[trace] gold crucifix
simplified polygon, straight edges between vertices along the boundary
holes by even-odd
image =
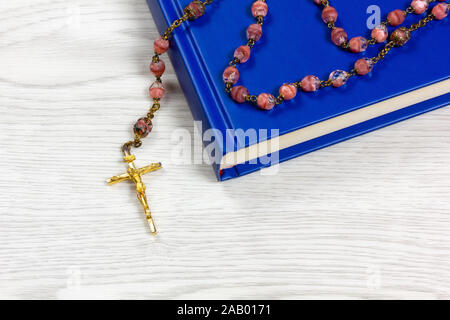
[[[137,169],[134,163],[136,157],[130,153],[129,147],[124,146],[123,151],[125,155],[123,159],[128,165],[127,172],[117,176],[114,176],[107,180],[108,185],[112,185],[123,181],[130,180],[135,183],[137,196],[138,199],[142,205],[148,223],[151,231],[154,236],[157,232],[149,207],[145,191],[146,187],[142,180],[142,176],[148,173],[161,169],[162,167],[161,163],[154,163],[148,166],[141,168]]]

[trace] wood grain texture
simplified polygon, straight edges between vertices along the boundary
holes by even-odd
[[[193,133],[192,117],[170,64],[166,76],[169,94],[157,118],[152,136],[137,154],[140,166],[159,159],[165,164],[165,169],[147,176],[152,209],[161,235],[155,239],[150,236],[132,186],[125,184],[107,187],[105,179],[124,170],[118,147],[130,136],[130,125],[147,110],[149,103],[146,92],[151,79],[148,70],[152,41],[157,33],[144,0],[17,0],[0,2],[0,149],[2,178],[0,182],[0,298],[14,299],[111,298],[277,298],[450,298],[450,108],[445,108],[282,164],[277,175],[254,174],[224,183],[217,183],[209,165],[180,165],[173,162],[172,153],[178,142],[173,140],[173,131],[181,129]]]

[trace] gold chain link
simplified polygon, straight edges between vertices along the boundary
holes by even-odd
[[[174,21],[170,27],[168,27],[162,36],[163,39],[168,40],[171,35],[176,28],[180,27],[183,22],[187,20],[188,20],[189,17],[187,13],[185,13],[182,17]]]
[[[147,118],[152,119],[154,118],[154,115],[160,108],[161,107],[159,99],[154,99],[154,103],[150,109],[147,114]]]
[[[407,29],[410,31],[415,31],[418,29],[426,26],[428,22],[434,20],[434,16],[435,15],[431,14],[429,15],[415,24],[413,24]]]
[[[372,60],[375,64],[376,63],[385,58],[385,57],[394,46],[394,42],[393,41],[389,41],[384,47],[378,54],[376,57],[372,58]]]

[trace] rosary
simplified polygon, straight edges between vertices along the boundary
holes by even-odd
[[[225,85],[225,90],[235,102],[255,104],[261,110],[270,110],[284,101],[293,99],[300,90],[304,92],[313,92],[325,87],[332,86],[336,88],[343,86],[351,77],[368,75],[376,64],[384,59],[391,49],[402,46],[409,41],[413,32],[425,26],[433,20],[441,20],[448,16],[450,5],[442,0],[413,0],[410,5],[404,10],[397,9],[389,13],[386,20],[372,30],[369,40],[362,36],[353,37],[348,42],[348,35],[344,29],[336,26],[338,14],[335,8],[331,6],[328,0],[311,0],[316,4],[322,7],[322,19],[331,31],[331,41],[337,46],[352,53],[360,53],[365,51],[369,46],[381,43],[385,43],[377,55],[371,58],[362,58],[356,61],[353,68],[349,71],[335,70],[329,76],[328,80],[320,80],[317,76],[308,75],[301,80],[281,85],[277,96],[267,93],[252,95],[245,86],[234,85],[238,82],[240,75],[236,65],[247,62],[250,58],[251,50],[262,36],[262,28],[264,19],[268,13],[268,6],[265,0],[256,0],[251,7],[251,11],[257,22],[247,28],[247,44],[240,46],[235,50],[233,58],[223,73],[223,78]],[[206,6],[211,4],[214,0],[192,1],[184,10],[183,16],[173,22],[171,26],[154,43],[155,54],[150,65],[150,70],[157,79],[149,88],[150,96],[153,100],[153,104],[145,117],[138,119],[134,126],[134,140],[127,142],[122,146],[123,160],[128,165],[127,172],[106,180],[109,185],[128,180],[135,182],[137,197],[142,205],[151,233],[156,236],[156,228],[149,207],[145,191],[146,187],[142,180],[143,175],[163,168],[159,162],[142,168],[136,168],[134,162],[136,158],[131,152],[131,147],[138,148],[142,145],[142,141],[152,130],[152,120],[155,114],[160,108],[160,101],[166,93],[161,78],[165,70],[165,62],[159,58],[169,49],[169,41],[174,30],[187,20],[194,20],[204,15],[206,10]],[[408,27],[400,27],[389,34],[388,27],[396,27],[402,24],[408,14],[422,15],[427,12],[426,16]],[[434,2],[439,2],[429,11],[429,6]]]

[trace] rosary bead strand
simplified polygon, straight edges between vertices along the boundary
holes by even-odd
[[[388,25],[394,27],[401,25],[404,21],[407,15],[413,13],[418,15],[424,13],[428,8],[431,3],[445,0],[413,0],[410,5],[404,10],[397,9],[390,12],[388,15],[386,20],[382,22],[372,30],[370,39],[360,36],[354,37],[348,41],[348,36],[345,30],[335,25],[338,17],[338,14],[335,8],[331,6],[329,0],[313,0],[315,4],[323,6],[322,15],[323,20],[331,30],[331,41],[337,46],[354,53],[359,53],[363,52],[371,45],[385,42],[389,37]]]
[[[256,0],[251,7],[251,12],[257,21],[248,27],[246,33],[248,42],[247,44],[239,47],[235,50],[233,59],[223,73],[223,79],[225,83],[225,91],[230,94],[231,98],[238,103],[242,103],[247,102],[256,103],[261,109],[268,110],[272,109],[276,105],[282,103],[285,99],[288,100],[293,99],[297,93],[297,87],[292,84],[286,84],[281,87],[280,88],[278,97],[268,93],[262,93],[257,96],[250,95],[248,89],[243,86],[233,86],[239,79],[240,75],[236,65],[247,62],[251,55],[251,50],[254,46],[262,37],[262,28],[264,20],[268,13],[268,6],[265,0]]]
[[[146,192],[146,186],[143,181],[142,176],[148,173],[156,171],[162,168],[162,164],[158,162],[141,168],[137,168],[134,162],[136,158],[131,152],[132,147],[139,148],[142,144],[142,138],[145,138],[151,132],[153,127],[152,120],[155,114],[161,108],[160,101],[165,93],[165,89],[162,83],[161,77],[164,73],[165,69],[164,61],[160,60],[160,55],[168,51],[170,37],[174,30],[180,26],[185,21],[189,19],[193,20],[205,14],[205,5],[212,3],[212,0],[203,1],[193,1],[185,8],[183,16],[173,22],[171,26],[167,28],[164,34],[155,40],[153,47],[155,54],[150,65],[150,70],[156,78],[155,82],[149,87],[149,95],[153,100],[153,104],[146,116],[137,120],[133,127],[134,136],[134,140],[126,142],[122,147],[123,161],[128,164],[126,172],[108,179],[107,184],[112,185],[124,181],[130,181],[134,183],[138,200],[141,204],[150,230],[153,235],[157,235],[157,230],[150,210]]]
[[[402,46],[410,40],[412,32],[424,26],[429,22],[433,20],[442,20],[449,14],[449,4],[445,3],[441,0],[437,0],[444,3],[437,4],[425,18],[421,19],[418,23],[412,24],[409,28],[401,27],[393,31],[390,36],[389,40],[381,50],[377,56],[370,58],[362,58],[356,61],[353,69],[349,71],[339,70],[332,71],[327,80],[321,80],[317,77],[313,75],[308,75],[301,80],[293,83],[286,83],[281,86],[279,90],[279,96],[277,97],[269,93],[262,93],[256,96],[249,93],[248,89],[243,86],[233,86],[238,82],[240,75],[236,64],[247,62],[250,55],[249,50],[245,55],[240,46],[235,52],[234,58],[224,72],[223,77],[225,84],[225,90],[235,102],[240,103],[248,102],[257,105],[259,109],[270,110],[276,105],[280,104],[284,101],[293,99],[297,94],[299,89],[305,92],[315,92],[322,88],[332,86],[336,88],[343,86],[352,77],[357,75],[362,76],[366,75],[371,72],[375,64],[384,59],[392,48]],[[258,0],[252,6],[252,13],[258,21],[258,27],[252,25],[247,29],[248,45],[249,49],[261,38],[263,21],[268,12],[268,7],[266,2],[262,0]],[[346,32],[341,28],[334,27],[334,23],[337,19],[337,12],[329,7],[329,1],[325,0],[314,0],[315,3],[325,6],[326,11],[322,16],[323,20],[331,24],[333,29],[332,34],[333,39],[333,32],[339,33]],[[362,52],[368,44],[373,44],[377,41],[374,37],[369,41],[362,37],[356,37],[347,42],[340,44],[344,47],[348,47],[352,52]],[[404,12],[408,13],[415,12],[420,12],[418,3],[412,3],[410,7]],[[390,18],[392,22],[399,12],[394,10]],[[393,25],[397,24],[386,22],[382,24],[386,29],[387,24]],[[436,0],[428,0],[426,6],[428,10],[428,4]],[[335,38],[333,42],[337,42],[342,41]],[[382,38],[388,38],[387,32]],[[244,61],[240,61],[244,57]]]
[[[164,61],[160,59],[161,55],[167,52],[170,46],[170,39],[174,30],[181,26],[182,23],[188,20],[194,20],[204,15],[206,10],[206,5],[212,4],[213,0],[207,0],[205,1],[194,1],[187,5],[182,16],[176,20],[165,30],[164,34],[157,38],[153,43],[154,53],[150,66],[151,73],[155,76],[155,80],[149,88],[149,94],[153,102],[153,103],[146,116],[137,120],[133,127],[134,136],[134,140],[124,144],[128,150],[131,146],[137,148],[143,144],[141,139],[147,137],[152,130],[153,126],[152,121],[156,112],[161,108],[160,101],[165,96],[166,91],[161,78],[165,71],[166,67]]]
[[[329,0],[313,0],[316,4],[324,7],[322,11],[322,19],[332,31],[331,34],[332,42],[339,46],[352,52],[363,52],[371,45],[389,40],[377,56],[372,58],[362,58],[356,61],[352,71],[336,70],[331,73],[328,80],[321,80],[313,75],[308,75],[301,80],[293,83],[286,83],[281,86],[277,97],[269,93],[262,93],[256,96],[250,94],[246,87],[234,85],[239,81],[240,75],[237,65],[247,62],[251,56],[251,50],[262,37],[264,20],[268,13],[269,8],[266,0],[256,0],[251,7],[251,12],[257,22],[247,27],[247,44],[239,46],[234,52],[234,56],[225,70],[223,76],[226,91],[236,103],[248,102],[256,104],[261,109],[270,110],[276,105],[280,104],[284,101],[293,99],[298,93],[298,89],[307,92],[313,92],[327,86],[339,87],[343,86],[349,78],[355,75],[365,75],[371,72],[374,65],[382,59],[395,46],[402,46],[410,39],[412,31],[424,26],[431,20],[441,20],[448,15],[449,5],[442,0],[413,0],[408,8],[403,11],[398,9],[389,13],[386,20],[372,30],[370,41],[363,37],[355,37],[347,41],[347,34],[343,28],[335,27],[338,16],[337,10],[331,6]],[[146,117],[140,118],[135,124],[133,129],[135,137],[133,141],[126,143],[138,148],[142,145],[141,138],[146,138],[153,128],[152,120],[161,106],[160,102],[166,93],[161,77],[165,71],[165,63],[159,57],[169,50],[171,34],[184,22],[188,20],[194,20],[204,15],[207,5],[211,4],[213,0],[200,1],[196,0],[187,5],[182,16],[173,22],[159,38],[155,40],[153,47],[155,54],[150,65],[150,70],[156,78],[149,89],[149,95],[153,100],[153,104]],[[404,22],[405,16],[411,13],[423,14],[432,2],[441,2],[434,7],[431,14],[409,28],[401,27],[393,31],[389,37],[387,26],[397,26]]]

